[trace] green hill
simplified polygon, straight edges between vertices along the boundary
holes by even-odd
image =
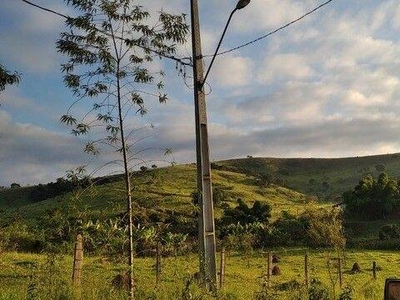
[[[380,155],[360,157],[342,158],[327,159],[311,158],[284,159],[276,158],[256,158],[250,157],[243,159],[228,160],[214,163],[215,168],[223,170],[229,170],[253,175],[262,174],[270,174],[276,183],[282,183],[289,188],[308,195],[313,195],[330,200],[341,194],[345,191],[354,187],[363,176],[367,174],[371,174],[376,178],[383,170],[391,177],[400,178],[400,154],[389,154],[387,155]]]
[[[215,214],[217,218],[221,216],[224,208],[235,206],[239,198],[250,204],[257,200],[263,203],[269,203],[272,208],[272,222],[281,216],[284,210],[296,215],[303,211],[310,200],[315,200],[322,206],[331,206],[343,192],[354,187],[363,175],[370,173],[376,177],[383,171],[396,178],[400,178],[400,154],[361,157],[330,159],[303,158],[299,159],[255,158],[234,159],[212,163],[213,188],[222,198],[215,206]],[[0,190],[0,225],[7,225],[13,220],[20,220],[36,226],[44,218],[50,218],[62,210],[66,216],[85,216],[85,219],[108,219],[123,215],[126,210],[123,177],[117,176],[93,179],[93,184],[75,191],[65,182],[60,181],[42,185]],[[132,176],[135,222],[140,224],[161,222],[168,223],[172,220],[183,223],[187,220],[193,220],[196,209],[192,202],[192,194],[196,188],[196,164],[188,164],[135,172]],[[375,222],[356,222],[348,220],[352,235],[363,237],[376,237],[378,228],[391,220]],[[268,183],[260,181],[263,176],[268,179]]]
[[[80,205],[82,210],[89,211],[92,216],[98,218],[106,218],[121,214],[125,212],[124,182],[120,179],[109,183],[93,185],[77,192],[70,192],[51,198],[35,202],[30,197],[37,187],[22,188],[5,190],[0,192],[0,211],[2,215],[2,223],[17,215],[25,220],[34,219],[53,209],[60,208],[71,210],[74,205]],[[139,216],[141,211],[147,215],[180,214],[184,216],[190,216],[195,209],[191,194],[196,190],[196,171],[195,164],[162,168],[135,173],[132,180],[133,188],[133,199],[136,205],[136,211]],[[214,189],[223,190],[224,199],[224,205],[234,206],[238,198],[242,198],[247,202],[251,203],[257,200],[270,203],[272,207],[273,218],[278,217],[283,210],[294,212],[300,211],[307,198],[304,194],[273,184],[266,186],[260,186],[255,178],[238,172],[214,170],[212,175]],[[215,212],[217,217],[221,215],[221,207],[216,206]]]
[[[212,163],[212,174],[214,188],[222,189],[227,198],[225,202],[232,206],[239,197],[251,203],[256,200],[267,201],[273,206],[273,217],[277,218],[282,210],[295,212],[301,210],[304,203],[311,197],[317,197],[330,203],[334,202],[336,197],[356,185],[360,178],[369,173],[376,176],[383,171],[387,172],[391,177],[400,177],[400,154],[391,154],[363,157],[328,159],[305,158],[293,159],[267,158],[254,158],[234,159]],[[94,180],[95,184],[76,194],[66,189],[60,189],[58,193],[55,183],[43,185],[0,190],[0,213],[5,217],[17,213],[29,219],[34,217],[52,208],[71,205],[71,199],[78,199],[94,215],[107,217],[123,212],[125,208],[124,196],[123,192],[124,186],[121,176],[114,176],[106,179],[100,177]],[[194,210],[190,194],[196,189],[196,173],[195,164],[174,166],[149,170],[145,172],[136,172],[133,176],[134,191],[133,196],[135,201],[140,208],[162,212],[171,211],[178,213],[189,214]],[[267,174],[272,184],[261,186],[257,180],[260,176]],[[56,192],[44,193],[52,186],[56,188]],[[216,207],[217,216],[221,210]]]

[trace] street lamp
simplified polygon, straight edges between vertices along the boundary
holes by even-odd
[[[220,39],[217,47],[211,61],[209,66],[203,79],[200,87],[201,89],[205,83],[212,66],[216,57],[223,40],[224,37],[233,15],[236,11],[242,9],[247,6],[250,2],[250,0],[239,0],[235,8],[231,13],[226,24]]]
[[[219,49],[229,24],[234,13],[248,5],[251,0],[239,0],[235,8],[231,13],[209,67],[203,78],[203,70],[200,31],[198,3],[197,0],[191,0],[191,15],[192,37],[194,91],[196,138],[197,183],[198,200],[200,209],[199,216],[199,242],[200,264],[200,271],[201,277],[207,288],[214,290],[217,286],[216,257],[216,252],[214,214],[212,191],[211,173],[208,136],[205,95],[203,87]]]

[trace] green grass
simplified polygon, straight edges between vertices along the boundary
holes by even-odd
[[[42,300],[44,296],[55,299],[73,299],[75,291],[71,285],[72,260],[71,256],[52,256],[17,253],[1,253],[0,258],[0,299],[26,299],[30,284],[34,287],[33,291]],[[382,299],[385,278],[399,276],[400,253],[391,251],[347,251],[345,255],[343,270],[343,287],[350,286],[354,289],[354,299]],[[276,249],[276,253],[280,258],[279,265],[282,275],[272,277],[270,294],[276,294],[277,299],[294,299],[294,295],[301,295],[300,291],[276,291],[272,288],[295,279],[299,284],[304,284],[304,256],[307,252],[309,256],[309,277],[318,279],[327,287],[332,299],[340,294],[340,289],[336,269],[336,255],[323,251],[310,251],[306,249]],[[155,287],[154,258],[138,258],[134,260],[135,269],[136,287],[139,299],[147,299],[151,294],[156,299],[180,299],[188,279],[198,270],[198,259],[196,255],[165,258],[162,263],[162,280],[160,285]],[[220,296],[225,295],[226,299],[254,299],[257,292],[261,291],[266,262],[265,253],[254,253],[249,259],[231,252],[227,257],[225,287]],[[111,286],[111,282],[114,276],[125,270],[124,264],[97,257],[84,257],[84,263],[82,287],[80,292],[83,299],[125,299],[124,295]],[[373,280],[371,267],[374,260],[381,269],[377,274],[377,279]],[[192,295],[200,295],[202,292],[194,282],[188,286]],[[362,269],[361,273],[351,274],[350,270],[354,262],[358,262]],[[203,299],[213,299],[210,295]]]

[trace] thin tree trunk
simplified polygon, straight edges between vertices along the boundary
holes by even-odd
[[[129,289],[130,299],[134,299],[134,289],[133,266],[133,222],[132,201],[131,188],[129,168],[128,164],[127,149],[124,132],[121,97],[121,90],[119,75],[119,70],[120,63],[118,60],[117,65],[117,95],[118,107],[119,121],[122,150],[124,170],[124,178],[126,190],[127,207],[128,219],[128,248],[129,280]]]

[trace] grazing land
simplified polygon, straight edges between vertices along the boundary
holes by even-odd
[[[382,299],[384,278],[399,276],[400,253],[393,251],[348,251],[344,253],[343,260],[342,290],[340,289],[337,271],[336,254],[328,251],[312,251],[305,249],[276,249],[275,253],[281,258],[278,264],[282,274],[271,278],[269,293],[271,298],[259,298],[263,299],[309,299],[305,296],[304,255],[309,254],[309,274],[310,282],[315,279],[321,282],[321,286],[329,293],[330,299],[337,299],[346,287],[353,287],[353,299],[364,299],[369,300]],[[72,299],[77,291],[71,286],[72,259],[71,255],[43,255],[8,252],[0,254],[0,299],[27,299],[29,294],[36,295],[37,299]],[[139,299],[201,299],[213,299],[213,297],[202,292],[191,278],[197,270],[199,260],[195,254],[187,256],[170,257],[162,259],[162,274],[160,284],[156,286],[154,266],[155,258],[135,258],[136,293]],[[261,295],[265,279],[266,255],[258,252],[252,254],[248,259],[236,253],[230,253],[227,257],[225,286],[219,295],[221,299],[257,299],[257,295]],[[112,279],[126,268],[124,264],[100,257],[86,257],[84,262],[82,286],[80,292],[83,299],[124,299],[126,295],[111,285]],[[373,280],[372,267],[373,260],[378,265],[377,278]],[[361,266],[361,272],[351,273],[351,267],[356,262]],[[193,298],[185,298],[185,294],[191,294]]]
[[[303,235],[309,221],[311,208],[330,210],[336,204],[341,203],[343,193],[354,188],[363,176],[370,174],[376,179],[383,171],[398,181],[400,177],[400,154],[337,159],[304,159],[246,158],[212,163],[212,171],[218,240],[218,250],[223,244],[227,246],[225,286],[216,297],[220,299],[310,299],[311,293],[316,293],[316,299],[382,299],[384,278],[399,276],[400,244],[398,213],[383,219],[370,221],[354,218],[345,218],[343,224],[338,227],[346,239],[347,247],[339,251],[321,241],[309,245]],[[126,249],[124,216],[126,209],[122,176],[94,178],[75,185],[61,178],[55,182],[36,186],[8,188],[0,191],[0,299],[74,299],[78,297],[85,299],[126,299],[126,293],[111,284],[114,277],[126,271],[125,255]],[[204,294],[193,277],[199,265],[196,249],[197,224],[195,199],[196,181],[196,168],[194,164],[146,168],[132,174],[133,189],[136,257],[135,262],[136,294],[138,299],[212,299],[216,295]],[[228,240],[221,229],[228,213],[236,212],[241,204],[242,212],[257,212],[255,207],[266,209],[266,219],[256,226],[229,227],[237,235],[235,239]],[[77,232],[84,232],[85,255],[82,286],[78,290],[72,286],[71,279],[74,240]],[[269,250],[280,257],[279,267],[281,274],[273,277],[266,283],[266,254]],[[161,282],[156,287],[154,250],[157,243],[162,243]],[[304,254],[309,254],[309,288],[305,287]],[[338,274],[338,257],[341,258],[342,288]],[[350,272],[355,261],[362,267],[360,272]],[[376,279],[372,278],[372,261],[377,263]],[[384,238],[379,237],[384,226],[390,230]]]

